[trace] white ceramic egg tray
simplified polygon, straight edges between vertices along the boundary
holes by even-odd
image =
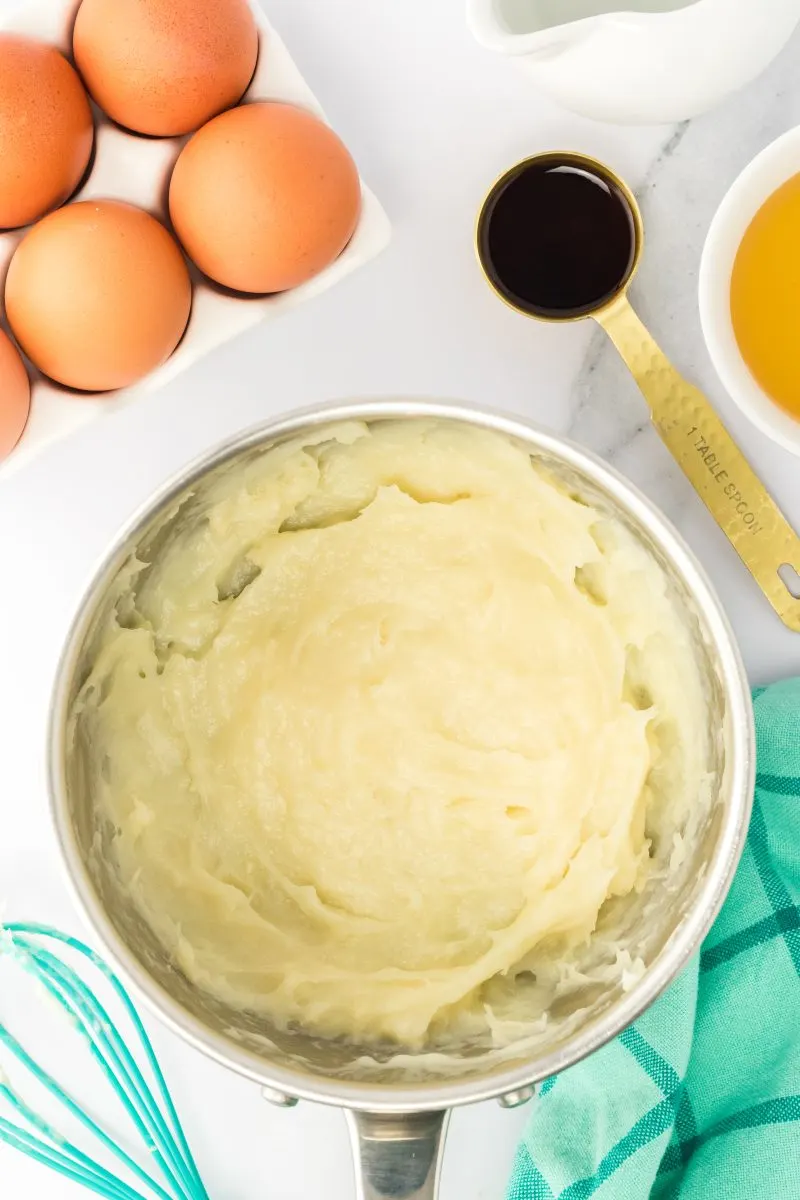
[[[311,281],[289,292],[252,298],[234,296],[193,274],[195,284],[191,316],[184,338],[169,361],[132,387],[101,395],[75,392],[46,380],[29,367],[32,380],[32,407],[29,423],[18,446],[0,466],[0,478],[24,465],[50,444],[172,379],[210,350],[256,324],[280,316],[289,309],[322,292],[379,253],[390,241],[390,223],[379,203],[362,181],[363,206],[359,224],[351,241],[335,263]],[[96,126],[94,160],[89,175],[73,199],[116,198],[136,204],[165,220],[169,177],[178,154],[187,138],[153,139],[134,136],[114,125],[93,106]],[[324,117],[320,106],[263,11],[251,0],[260,35],[260,50],[256,71],[245,98],[288,101]],[[69,55],[72,27],[80,0],[26,0],[24,7],[8,15],[0,15],[0,31],[12,31],[50,42]],[[0,234],[0,297],[8,264],[25,230]]]

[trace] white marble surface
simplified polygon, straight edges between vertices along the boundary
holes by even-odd
[[[522,70],[477,48],[465,29],[461,0],[404,0],[403,4],[368,4],[361,0],[269,0],[269,14],[396,225],[393,245],[379,260],[282,322],[251,331],[152,397],[58,446],[0,488],[0,898],[9,917],[48,920],[78,932],[81,926],[67,898],[47,817],[44,754],[45,716],[56,656],[90,569],[122,521],[169,472],[221,437],[276,411],[327,398],[392,393],[460,397],[528,415],[604,453],[663,506],[704,561],[730,612],[754,681],[800,671],[800,637],[785,632],[648,427],[644,404],[618,360],[591,327],[551,328],[518,317],[492,298],[475,265],[471,242],[476,209],[491,179],[516,159],[539,148],[572,147],[603,156],[643,189],[649,246],[633,300],[680,367],[707,388],[789,514],[800,524],[800,463],[769,444],[736,414],[713,378],[699,334],[695,290],[700,245],[715,205],[737,170],[772,137],[800,119],[796,42],[760,82],[687,130],[610,128],[573,118],[536,96]],[[268,1108],[253,1086],[200,1059],[150,1021],[213,1198],[227,1199],[344,1200],[354,1194],[341,1115],[307,1104],[287,1113]],[[501,1200],[523,1114],[485,1105],[455,1114],[444,1175],[443,1200]],[[77,1200],[79,1191],[0,1148],[1,1194]],[[3,989],[0,1020],[11,1002]]]

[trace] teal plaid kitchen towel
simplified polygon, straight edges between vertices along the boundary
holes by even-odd
[[[747,845],[729,896],[698,957],[649,1011],[608,1046],[540,1087],[515,1164],[507,1200],[736,1200],[792,1200],[800,1195],[800,678],[754,691],[758,771],[755,804]]]

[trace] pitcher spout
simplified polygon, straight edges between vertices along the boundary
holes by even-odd
[[[489,49],[508,55],[520,55],[539,60],[553,58],[575,46],[599,30],[607,22],[607,15],[587,16],[570,23],[548,21],[542,12],[538,16],[535,27],[531,28],[531,5],[520,0],[467,0],[467,18],[470,29],[477,41]]]

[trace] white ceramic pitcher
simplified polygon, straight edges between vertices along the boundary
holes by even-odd
[[[759,74],[781,49],[800,20],[800,0],[618,0],[626,11],[614,11],[614,0],[467,0],[469,24],[477,40],[491,49],[520,57],[540,88],[570,110],[597,119],[624,123],[673,122],[689,118],[709,108]]]

